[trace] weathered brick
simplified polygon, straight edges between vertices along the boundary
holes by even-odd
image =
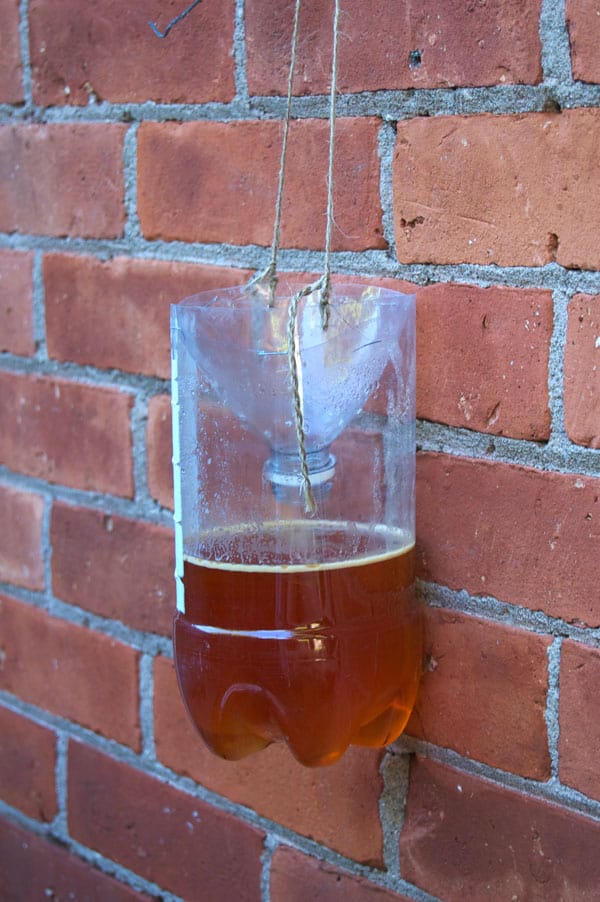
[[[0,55],[0,102],[16,104],[23,100],[22,75],[19,30],[19,0],[0,0],[0,21],[2,21],[2,49]]]
[[[0,178],[3,188],[0,198],[0,230],[57,236],[110,238],[121,236],[124,226],[122,145],[125,131],[124,126],[113,124],[58,123],[47,125],[18,124],[0,126]]]
[[[4,351],[29,357],[34,353],[35,347],[33,336],[32,293],[32,254],[18,251],[0,251],[0,352]]]
[[[270,878],[270,902],[305,902],[309,899],[313,902],[408,902],[407,897],[376,886],[362,877],[342,872],[327,864],[289,847],[280,846],[275,852],[272,860]]]
[[[157,395],[150,399],[148,407],[148,417],[146,441],[147,445],[147,478],[150,493],[161,505],[173,509],[172,438],[171,398],[167,395]]]
[[[598,750],[600,746],[600,650],[571,641],[564,641],[561,655],[560,692],[559,774],[561,781],[587,795],[600,800],[600,774],[598,768]]]
[[[548,369],[549,349],[552,332],[552,300],[550,292],[498,287],[484,289],[473,285],[439,284],[419,289],[417,296],[417,415],[422,418],[478,431],[532,440],[543,440],[549,437],[550,419],[548,404]]]
[[[23,812],[30,817],[43,821],[51,821],[57,813],[57,803],[55,787],[56,737],[53,732],[10,710],[0,707],[0,795],[5,802]]]
[[[62,599],[105,617],[122,621],[136,629],[170,635],[175,604],[174,588],[173,531],[155,524],[131,520],[97,511],[55,503],[52,509],[51,528],[53,593]]]
[[[234,122],[144,123],[138,133],[138,204],[141,227],[146,238],[157,239],[271,245],[280,156],[282,124],[274,121]],[[371,118],[340,118],[337,124],[334,203],[336,215],[332,238],[333,250],[359,250],[385,247],[382,231],[382,214],[379,194],[378,121]],[[305,119],[291,123],[280,241],[284,247],[319,249],[324,245],[326,210],[326,181],[328,142],[328,121]]]
[[[133,495],[132,447],[130,424],[131,396],[116,389],[88,385],[59,378],[4,372],[0,374],[0,463],[20,472],[56,483],[62,483],[76,488],[101,491],[128,497]]]
[[[597,165],[597,148],[600,137],[600,109],[576,109],[556,114],[492,115],[421,117],[399,122],[393,167],[395,231],[398,257],[403,263],[467,263],[540,266],[553,261],[566,267],[600,269],[600,252],[596,238],[600,227],[600,206],[595,202],[600,189],[600,171]]]
[[[44,500],[41,496],[0,483],[0,532],[2,539],[0,546],[0,580],[13,583],[31,589],[44,589],[44,566],[42,550],[42,523],[44,511]]]
[[[3,638],[3,665],[0,674],[0,688],[17,695],[27,702],[66,718],[137,749],[141,743],[138,717],[138,653],[131,648],[109,637],[51,616],[45,612],[0,595],[0,633]]]
[[[493,784],[431,761],[417,759],[412,765],[406,814],[400,844],[402,876],[446,902],[462,902],[466,899],[495,900],[527,899],[536,902],[552,900],[595,900],[600,882],[600,859],[597,852],[600,841],[600,823],[563,808]]]
[[[220,902],[227,899],[259,900],[263,833],[224,812],[80,743],[72,742],[69,749],[68,794],[68,818],[70,833],[76,839],[164,888],[188,899],[197,898],[201,886],[201,898],[207,902]]]
[[[419,571],[422,578],[477,595],[491,595],[501,600],[543,611],[551,616],[595,626],[600,625],[600,603],[597,590],[597,520],[600,515],[600,480],[585,476],[540,471],[525,467],[430,453],[417,455],[417,530]]]
[[[177,13],[173,4],[166,5],[162,0],[150,0],[145,4],[142,17],[138,7],[113,0],[105,0],[101,7],[92,4],[81,7],[76,0],[56,4],[49,0],[33,0],[29,8],[30,38],[34,100],[41,105],[71,104],[84,105],[93,97],[114,102],[204,103],[211,101],[229,102],[235,94],[233,62],[234,1],[228,0],[215,4],[204,4],[177,26],[176,35],[167,40],[159,40],[146,23],[153,20],[162,30]]]
[[[201,266],[152,260],[138,260],[119,257],[103,262],[93,257],[53,253],[44,258],[44,281],[46,301],[46,325],[49,356],[57,359],[164,378],[170,376],[169,313],[170,305],[192,294],[216,287],[238,284],[248,279],[249,271],[211,266]]]
[[[151,897],[136,891],[78,858],[62,845],[42,838],[8,821],[0,820],[0,895],[5,902],[52,899],[57,901],[76,900],[83,902],[99,902],[104,899],[113,902],[150,902]]]
[[[597,48],[600,41],[600,15],[596,0],[566,0],[565,7],[567,25],[570,43],[573,77],[578,80],[595,83],[600,82],[600,62],[598,58]]]
[[[568,324],[564,363],[564,392],[565,426],[568,435],[575,443],[597,449],[600,448],[600,295],[593,296],[577,294],[568,305]]]
[[[157,657],[155,665],[154,713],[156,750],[159,760],[177,772],[193,778],[211,790],[220,794],[360,862],[382,867],[382,836],[378,807],[382,784],[379,768],[381,755],[374,750],[351,747],[338,763],[326,768],[304,768],[295,761],[284,745],[274,744],[258,754],[233,763],[214,756],[206,749],[187,716],[178,690],[172,661]]]
[[[426,648],[429,658],[429,667],[422,679],[416,706],[407,729],[411,733],[436,745],[452,748],[463,755],[520,775],[540,780],[550,778],[550,762],[545,714],[548,674],[547,650],[551,640],[514,627],[506,626],[440,609],[430,609],[427,613]]]
[[[467,85],[488,85],[519,82],[535,83],[541,79],[539,27],[540,0],[516,4],[496,1],[483,4],[465,3],[455,0],[442,4],[429,0],[414,6],[391,4],[385,0],[372,0],[368,7],[368,20],[365,24],[365,9],[360,0],[345,0],[340,17],[338,88],[343,92],[352,92]],[[250,0],[246,6],[246,21],[249,89],[253,94],[286,93],[294,5],[287,0]],[[295,85],[295,93],[326,93],[329,89],[331,61],[333,4],[330,0],[309,0],[302,5]]]

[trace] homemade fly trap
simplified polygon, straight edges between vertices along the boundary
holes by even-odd
[[[272,261],[266,273],[247,286],[204,292],[172,306],[172,366],[177,604],[174,632],[175,660],[180,688],[191,718],[210,749],[225,758],[237,759],[282,740],[303,765],[331,764],[352,744],[380,747],[394,740],[404,729],[415,700],[422,661],[421,618],[414,594],[415,344],[415,297],[361,284],[337,284],[329,278],[336,56],[334,41],[325,275],[312,285],[287,284],[276,272],[280,210],[299,10],[297,2]]]

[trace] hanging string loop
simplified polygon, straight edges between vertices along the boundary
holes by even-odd
[[[314,516],[317,510],[308,467],[302,398],[300,387],[301,375],[301,361],[298,330],[298,317],[301,300],[318,291],[322,327],[325,331],[329,325],[331,286],[331,249],[334,214],[333,208],[335,139],[339,24],[339,0],[334,1],[331,79],[330,90],[326,220],[324,273],[317,281],[298,290],[291,298],[289,304],[287,337],[288,341],[288,355],[295,427],[301,476],[301,491],[306,512]],[[301,0],[296,0],[288,78],[286,107],[275,211],[271,258],[267,268],[249,280],[248,289],[266,284],[269,305],[273,307],[278,280],[277,263],[280,240],[281,220],[285,174],[288,147],[301,6]]]

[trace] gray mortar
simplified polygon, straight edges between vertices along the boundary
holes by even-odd
[[[141,239],[141,232],[138,214],[137,193],[137,133],[140,125],[136,123],[128,128],[125,136],[123,148],[124,180],[125,197],[124,202],[126,217],[124,239],[129,242]]]
[[[45,294],[43,276],[43,254],[38,250],[33,250],[32,282],[33,334],[35,349],[35,357],[36,361],[44,361],[48,359],[46,341],[45,300]]]
[[[545,715],[545,719],[548,732],[548,740],[551,763],[551,777],[558,782],[559,776],[559,749],[558,745],[560,732],[559,711],[559,690],[562,638],[556,638],[549,647],[547,652],[548,658],[548,671],[549,679]]]
[[[408,755],[396,752],[392,749],[387,749],[381,763],[380,770],[383,781],[383,790],[379,802],[380,818],[383,834],[383,855],[385,867],[391,878],[399,878],[401,874],[399,851],[399,841],[404,819],[410,764],[410,759]]]
[[[541,55],[544,80],[547,84],[564,86],[572,83],[572,75],[569,40],[566,21],[564,0],[542,0],[539,32],[541,44]]]
[[[247,79],[247,62],[245,32],[245,17],[244,0],[235,0],[235,16],[233,57],[234,61],[234,75],[236,91],[236,99],[238,103],[247,107],[249,98]]]
[[[380,198],[382,213],[383,236],[387,243],[387,255],[395,260],[396,255],[393,208],[393,185],[392,170],[396,132],[393,123],[384,121],[379,129],[378,140],[378,150],[380,161]]]
[[[140,656],[139,669],[140,726],[142,741],[142,759],[152,762],[156,757],[154,730],[154,690],[153,669],[155,656],[145,653]]]

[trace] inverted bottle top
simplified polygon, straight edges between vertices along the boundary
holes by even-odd
[[[172,308],[173,345],[180,339],[219,400],[266,438],[277,452],[289,453],[295,449],[289,358],[289,304],[294,292],[303,286],[281,280],[273,304],[269,305],[266,291],[241,286],[204,292],[185,299]],[[320,291],[314,291],[301,299],[294,325],[297,350],[298,388],[303,411],[307,448],[311,453],[328,446],[360,411],[389,363],[400,365],[400,340],[403,332],[414,325],[414,296],[367,285],[333,283],[331,291],[327,329],[322,326]]]

